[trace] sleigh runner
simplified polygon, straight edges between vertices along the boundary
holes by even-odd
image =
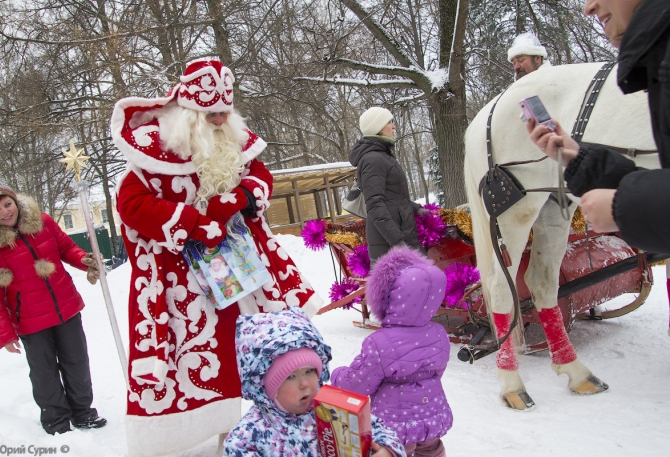
[[[622,316],[638,308],[645,302],[652,286],[651,263],[662,260],[662,256],[640,252],[629,246],[615,233],[583,232],[583,219],[578,212],[575,217],[560,271],[560,286],[557,299],[565,327],[568,332],[576,319],[600,320]],[[451,342],[464,345],[458,355],[461,361],[472,361],[494,352],[492,345],[487,346],[493,339],[489,318],[481,291],[481,284],[477,282],[467,287],[457,305],[449,306],[445,301],[433,318],[447,329]],[[364,220],[341,225],[323,223],[324,231],[323,237],[331,252],[337,283],[347,282],[354,290],[321,309],[317,315],[339,308],[351,308],[361,313],[361,319],[353,322],[358,327],[377,329],[379,325],[371,320],[365,297],[365,278],[357,277],[350,265],[354,250],[365,244]],[[442,269],[456,263],[476,267],[475,247],[470,236],[469,217],[465,210],[440,210],[442,219],[446,222],[443,237],[427,251],[429,257]],[[520,318],[523,325],[523,352],[528,353],[548,348],[547,343],[538,313],[533,305],[532,297],[524,280],[532,244],[531,238],[521,259],[516,279],[516,285],[520,301]],[[636,298],[624,306],[596,313],[596,307],[621,295],[630,293],[637,294]]]

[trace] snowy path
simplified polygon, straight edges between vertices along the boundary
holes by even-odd
[[[592,397],[579,397],[567,391],[567,378],[559,378],[551,371],[548,351],[521,357],[521,372],[529,393],[538,406],[527,414],[508,411],[498,401],[499,384],[495,376],[495,361],[492,355],[471,365],[456,360],[457,346],[452,345],[452,359],[443,378],[443,384],[454,414],[454,427],[444,439],[448,457],[463,457],[475,455],[514,456],[655,456],[670,455],[670,436],[668,429],[670,409],[670,359],[670,338],[667,334],[668,310],[664,267],[654,267],[656,283],[645,305],[631,314],[613,320],[597,322],[576,322],[570,336],[580,358],[594,373],[610,385],[609,392]],[[7,455],[6,447],[24,448],[29,456],[29,446],[53,448],[58,456],[124,456],[126,447],[124,424],[125,400],[124,383],[99,286],[89,286],[82,271],[70,270],[87,305],[82,315],[88,339],[95,398],[94,405],[109,422],[106,428],[89,431],[76,431],[53,437],[45,434],[39,423],[39,409],[33,402],[25,358],[0,350],[0,455]],[[336,310],[315,318],[314,322],[333,349],[334,359],[331,368],[350,363],[369,331],[353,327],[350,322],[358,317],[354,311]],[[315,253],[304,249],[301,238],[279,235],[279,241],[289,252],[307,278],[322,296],[326,297],[334,276],[328,251]],[[127,335],[126,312],[130,270],[127,263],[108,276],[122,335]],[[179,457],[215,456],[217,442],[214,438]],[[631,297],[619,297],[618,301],[624,302]]]

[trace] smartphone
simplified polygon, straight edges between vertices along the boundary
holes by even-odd
[[[541,124],[552,130],[556,130],[556,125],[551,119],[551,117],[538,96],[532,96],[522,99],[519,103],[522,110],[522,121],[527,122],[531,119],[535,120],[536,124]]]

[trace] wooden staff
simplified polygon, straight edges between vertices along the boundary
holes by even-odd
[[[72,186],[78,193],[92,249],[100,274],[99,279],[103,291],[103,295],[117,350],[126,382],[128,385],[128,363],[117,321],[109,288],[106,277],[106,271],[100,251],[91,214],[88,198],[88,191],[90,187],[90,183],[81,179],[81,167],[88,168],[85,162],[89,157],[83,155],[84,148],[77,150],[72,139],[70,141],[70,151],[62,151],[66,158],[59,161],[67,164],[66,170],[71,168],[74,169],[76,182]]]

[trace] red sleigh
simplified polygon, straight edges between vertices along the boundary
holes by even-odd
[[[569,331],[576,319],[600,320],[622,316],[640,307],[646,300],[652,285],[651,263],[661,260],[666,256],[641,253],[629,246],[615,233],[601,234],[591,232],[582,234],[571,234],[560,272],[558,303],[562,313],[565,327]],[[491,338],[486,307],[482,298],[472,299],[480,288],[476,286],[467,291],[463,299],[464,307],[440,307],[433,320],[445,326],[452,342],[466,345],[459,353],[459,359],[466,361],[479,358],[466,348]],[[524,274],[528,266],[530,242],[522,257],[516,280],[521,309],[521,319],[524,325],[525,352],[533,352],[547,348],[546,339],[529,291],[524,281]],[[372,321],[365,300],[365,279],[354,278],[349,268],[347,257],[352,251],[352,247],[344,243],[330,242],[330,248],[343,276],[360,283],[361,287],[349,295],[322,308],[317,314],[321,314],[350,304],[360,297],[360,302],[352,307],[360,312],[362,320],[353,322],[356,326],[375,329],[379,326]],[[475,247],[459,230],[456,225],[448,225],[445,238],[428,250],[428,255],[441,269],[455,262],[476,266]],[[605,310],[596,315],[596,306],[627,293],[639,294],[632,302],[617,309]]]

